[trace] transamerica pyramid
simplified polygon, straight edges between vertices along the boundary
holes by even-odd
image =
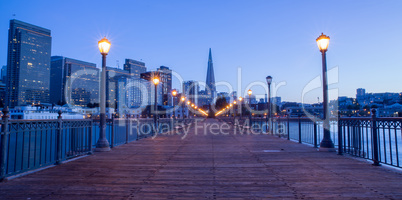
[[[213,101],[216,95],[216,91],[215,80],[214,72],[212,58],[211,49],[210,47],[209,52],[208,67],[207,71],[206,82],[206,90],[208,97],[207,101],[209,105],[214,103]]]

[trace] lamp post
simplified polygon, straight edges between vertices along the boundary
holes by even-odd
[[[268,123],[269,122],[271,133],[272,135],[273,133],[273,129],[272,116],[271,112],[272,114],[271,101],[271,91],[270,93],[271,88],[272,78],[271,76],[267,76],[266,79],[268,86],[268,112],[269,112],[267,116],[267,121],[266,119],[267,123]],[[268,133],[268,124],[267,125],[266,130]]]
[[[251,120],[252,116],[251,111],[251,98],[252,90],[250,89],[248,90],[249,100],[249,116],[250,128],[251,126]]]
[[[320,151],[335,151],[333,142],[332,141],[330,135],[329,113],[328,110],[328,92],[327,73],[326,56],[326,52],[328,48],[330,38],[322,33],[316,40],[319,49],[322,54],[322,66],[323,94],[323,134],[323,138],[320,144]]]
[[[182,111],[182,119],[184,119],[184,111],[185,97],[183,96],[181,97]]]
[[[233,118],[235,119],[238,112],[237,110],[238,109],[237,102],[238,101],[233,101],[234,109],[234,117]],[[236,107],[237,105],[237,108]]]
[[[175,115],[176,111],[175,113],[174,99],[176,96],[177,95],[177,91],[175,89],[173,90],[172,91],[172,99],[173,113],[174,117],[172,118],[176,118],[176,113]]]
[[[243,98],[241,96],[238,98],[240,103],[239,105],[240,107],[239,111],[240,109],[239,113],[240,117],[241,120],[242,118],[242,102]]]
[[[155,90],[154,107],[154,122],[155,128],[154,133],[157,134],[157,113],[158,115],[157,106],[157,87],[159,83],[159,77],[155,76],[154,75],[153,80]]]
[[[190,114],[189,105],[190,107],[190,101],[187,101],[187,109],[188,113],[187,114],[187,118],[189,118]]]
[[[108,53],[110,49],[111,44],[105,37],[99,41],[98,44],[99,49],[102,56],[102,69],[101,73],[100,94],[100,129],[99,138],[97,142],[95,151],[110,151],[110,146],[108,141],[106,138],[106,56]]]

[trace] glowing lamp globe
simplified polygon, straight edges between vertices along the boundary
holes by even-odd
[[[328,48],[330,39],[329,36],[327,36],[322,33],[316,40],[318,47],[321,52],[326,52]]]
[[[107,38],[105,37],[99,41],[98,44],[99,49],[101,54],[106,55],[107,55],[110,49],[111,43],[110,44],[109,40],[105,39]]]
[[[153,81],[154,85],[158,85],[159,83],[159,78],[154,78]]]

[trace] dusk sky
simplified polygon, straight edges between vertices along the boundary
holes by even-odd
[[[25,1],[0,1],[0,65],[6,65],[9,20],[13,18],[52,30],[52,55],[59,55],[94,63],[100,68],[101,56],[96,44],[104,35],[113,43],[106,62],[108,66],[123,66],[125,57],[145,62],[148,70],[152,70],[162,65],[169,67],[176,72],[185,80],[205,81],[207,69],[208,49],[212,47],[212,52],[216,82],[225,81],[231,84],[237,92],[239,83],[238,79],[238,68],[241,68],[241,93],[244,94],[248,84],[258,82],[265,83],[265,76],[271,75],[275,84],[286,82],[285,86],[280,87],[275,93],[282,97],[282,101],[301,101],[302,91],[310,81],[321,75],[321,56],[315,40],[322,32],[331,38],[327,55],[328,69],[335,69],[339,72],[336,84],[331,85],[330,89],[339,89],[339,96],[355,97],[357,88],[365,88],[367,92],[402,92],[401,82],[402,66],[402,0],[390,1],[270,1],[266,0],[256,1],[91,1]],[[318,88],[307,93],[304,100],[309,103],[322,99],[322,90]],[[265,94],[264,88],[255,86],[253,90],[257,94]],[[177,79],[174,79],[174,88],[181,88]],[[218,87],[218,91],[225,91],[223,87]]]

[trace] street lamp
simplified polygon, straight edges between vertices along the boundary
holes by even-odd
[[[174,88],[174,90],[172,90],[172,99],[173,113],[174,117],[172,118],[176,118],[176,114],[175,109],[174,101],[177,94],[177,92]]]
[[[268,86],[268,109],[269,115],[266,116],[267,119],[267,123],[269,122],[268,121],[269,121],[271,132],[272,135],[273,133],[273,129],[272,125],[273,127],[272,118],[271,97],[271,90],[270,92],[271,88],[272,78],[271,76],[267,76],[266,79]],[[268,125],[269,124],[267,124],[266,131],[268,132]]]
[[[240,119],[242,119],[242,102],[243,98],[240,96],[238,99],[240,103],[239,111]]]
[[[184,119],[184,111],[185,97],[183,96],[181,97],[182,111],[182,119]]]
[[[250,89],[248,90],[249,100],[249,116],[250,128],[251,126],[251,120],[252,116],[251,111],[251,98],[252,90]]]
[[[155,76],[154,76],[152,80],[154,84],[155,91],[154,94],[155,94],[154,101],[154,125],[155,125],[154,127],[155,131],[154,129],[154,134],[157,134],[157,112],[158,114],[157,107],[157,87],[159,83],[159,77]]]
[[[236,105],[237,107],[237,101],[235,100],[233,101],[234,109],[234,120],[236,116],[238,111],[237,110]]]
[[[105,37],[99,41],[98,44],[99,49],[102,56],[102,69],[101,74],[100,95],[100,129],[99,138],[97,142],[95,151],[110,151],[110,146],[108,141],[106,138],[106,56],[108,53],[110,49],[111,44]]]
[[[328,48],[330,38],[322,33],[316,40],[319,49],[322,54],[322,66],[323,94],[323,134],[323,138],[320,144],[320,150],[323,151],[335,151],[333,142],[332,141],[330,135],[330,128],[328,112],[328,88],[327,75],[326,56],[326,52]]]

